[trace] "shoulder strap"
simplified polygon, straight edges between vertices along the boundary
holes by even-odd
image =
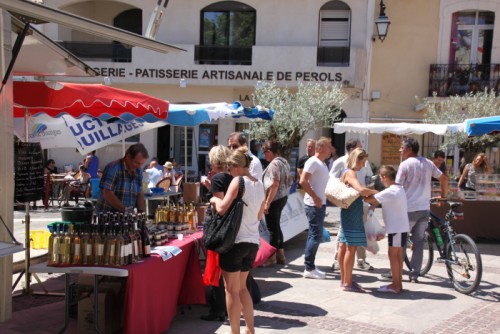
[[[243,198],[242,197],[244,193],[245,188],[244,185],[244,180],[242,176],[239,176],[239,188],[237,197],[239,198]]]

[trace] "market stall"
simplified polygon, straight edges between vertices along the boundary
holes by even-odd
[[[497,220],[493,218],[500,202],[500,174],[478,176],[476,191],[472,192],[461,191],[455,181],[450,183],[449,198],[464,202],[464,220],[457,222],[455,228],[460,233],[465,233],[474,238],[484,238],[500,240],[500,231]],[[399,135],[422,134],[430,132],[440,135],[445,135],[457,132],[464,132],[471,136],[477,136],[500,131],[500,116],[466,120],[462,123],[452,124],[397,123],[338,123],[334,124],[335,133],[353,132],[360,133],[375,133],[382,134],[387,133]],[[486,149],[488,155],[492,157],[493,167],[497,167],[500,160],[500,149],[496,147]],[[440,207],[432,206],[432,211],[442,217],[448,208],[444,206]],[[458,159],[454,159],[455,163],[454,171],[458,171]]]

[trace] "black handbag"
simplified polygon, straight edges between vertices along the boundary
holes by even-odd
[[[243,206],[247,204],[242,199],[244,191],[244,184],[243,177],[239,177],[239,188],[237,197],[233,202],[227,212],[222,216],[213,211],[213,215],[211,220],[205,224],[203,234],[203,243],[207,249],[220,253],[227,253],[233,246],[241,224],[243,210]]]

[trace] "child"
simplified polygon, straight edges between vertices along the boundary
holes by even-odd
[[[365,199],[366,201],[374,206],[382,203],[382,213],[388,235],[388,239],[389,247],[388,252],[392,277],[392,284],[381,286],[377,291],[387,293],[399,293],[402,289],[403,251],[406,244],[409,230],[409,223],[407,209],[407,203],[405,191],[401,185],[395,183],[396,171],[392,166],[387,166],[383,165],[380,169],[379,174],[382,183],[387,189]]]

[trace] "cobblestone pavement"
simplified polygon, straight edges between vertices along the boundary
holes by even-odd
[[[375,255],[368,252],[367,261],[375,267],[374,271],[354,269],[354,279],[365,287],[368,293],[362,294],[344,292],[339,287],[339,272],[331,270],[334,253],[334,243],[339,223],[339,209],[329,207],[325,226],[332,236],[332,242],[320,244],[315,264],[328,275],[325,280],[303,279],[303,254],[307,233],[302,233],[285,244],[288,265],[254,269],[253,274],[261,290],[262,300],[255,308],[255,325],[257,333],[317,334],[332,333],[500,333],[500,243],[479,243],[483,265],[483,278],[479,289],[470,296],[460,294],[451,287],[444,265],[435,263],[428,275],[422,278],[419,284],[404,282],[404,291],[397,295],[386,295],[376,291],[379,286],[386,283],[380,281],[380,274],[387,271],[388,265],[386,240],[380,242],[380,252]],[[25,309],[15,312],[11,321],[0,325],[0,332],[9,334],[20,333],[41,333],[40,328],[45,328],[43,333],[55,333],[62,323],[63,302]],[[180,309],[168,332],[173,334],[212,333],[222,334],[231,332],[227,322],[206,322],[199,319],[200,315],[207,313],[207,306],[196,305]],[[40,226],[57,217],[57,213],[34,212],[33,216],[35,224],[39,221]],[[67,333],[75,333],[76,321],[72,319]],[[375,217],[381,219],[379,210]],[[25,319],[35,319],[28,324]]]

